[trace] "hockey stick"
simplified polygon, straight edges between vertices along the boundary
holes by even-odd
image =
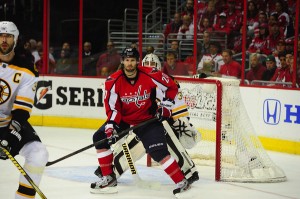
[[[129,168],[134,179],[135,183],[138,187],[145,188],[149,189],[160,190],[161,184],[160,182],[150,181],[146,181],[141,179],[138,173],[133,160],[130,152],[129,147],[126,140],[125,141],[122,145],[123,151],[127,161]]]
[[[23,168],[18,162],[10,153],[8,150],[2,147],[0,147],[0,150],[2,150],[12,162],[17,168],[20,172],[26,179],[31,185],[33,188],[39,195],[42,199],[47,199],[46,197],[39,188],[34,182],[31,178]]]
[[[104,138],[106,139],[103,139],[87,146],[73,152],[58,159],[53,161],[47,162],[46,166],[49,166],[61,161],[75,155],[84,151],[97,145],[104,143],[109,138]],[[118,136],[121,136],[127,133],[132,130],[134,130],[142,126],[147,124],[152,123],[152,122],[157,120],[157,118],[154,118],[150,119],[137,125],[124,130],[119,133]]]

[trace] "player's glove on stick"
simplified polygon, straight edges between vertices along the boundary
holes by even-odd
[[[162,100],[158,109],[157,108],[157,113],[156,115],[158,119],[158,121],[160,121],[161,122],[170,118],[172,114],[171,110],[173,105],[174,105],[174,101],[167,99],[163,99],[163,102]]]
[[[1,140],[0,141],[0,146],[6,149],[10,152],[11,151],[11,147],[14,146],[18,145],[19,143],[22,139],[22,137],[20,133],[13,129],[5,129],[4,132],[0,132],[3,133],[4,133],[3,139]],[[0,155],[0,159],[6,160],[8,158],[4,152],[3,154],[1,150]]]
[[[107,123],[105,127],[105,132],[108,140],[108,144],[110,144],[111,145],[116,143],[119,137],[117,131],[119,128],[118,126],[113,123]]]

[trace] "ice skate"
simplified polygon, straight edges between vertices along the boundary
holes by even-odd
[[[175,197],[178,197],[180,194],[181,193],[189,189],[190,187],[190,182],[189,184],[188,180],[184,179],[182,181],[176,184],[177,185],[176,189],[173,190],[173,195],[174,193]]]
[[[187,179],[189,183],[189,184],[193,184],[195,182],[199,180],[199,176],[197,171],[195,171],[190,178]]]
[[[91,184],[91,188],[90,192],[93,193],[112,193],[116,193],[117,191],[117,181],[116,177],[114,173],[111,174],[107,176],[103,176],[100,180],[100,181],[95,182]]]

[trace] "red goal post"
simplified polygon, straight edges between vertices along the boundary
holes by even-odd
[[[219,150],[221,141],[221,120],[222,116],[221,112],[222,102],[222,83],[218,80],[200,78],[202,79],[181,78],[176,78],[176,81],[178,81],[180,85],[189,84],[194,84],[196,88],[198,83],[200,85],[206,85],[207,87],[206,93],[214,92],[215,94],[215,100],[217,100],[213,103],[216,105],[211,105],[211,107],[215,107],[215,126],[216,132],[215,130],[216,140],[215,149],[216,153],[215,160],[215,179],[216,181],[220,181],[220,175],[221,171],[220,164],[217,163],[221,161],[220,159],[221,155]],[[189,111],[197,106],[197,96],[190,95],[186,92],[183,96],[187,105],[188,105],[189,109]],[[188,85],[187,88],[191,89],[190,85]],[[181,90],[183,89],[182,87]]]
[[[180,85],[180,91],[185,101],[188,106],[190,119],[191,122],[201,134],[201,140],[196,146],[191,149],[187,149],[188,154],[189,153],[196,165],[215,166],[215,181],[221,181],[246,182],[274,182],[285,181],[286,177],[284,173],[279,167],[275,165],[266,152],[257,136],[249,118],[241,97],[239,89],[240,81],[236,79],[216,78],[215,77],[202,79],[185,78],[177,77],[176,80]],[[151,159],[147,158],[147,165],[151,166]]]

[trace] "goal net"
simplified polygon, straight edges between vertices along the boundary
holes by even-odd
[[[189,108],[191,122],[201,133],[201,141],[194,147],[188,151],[196,165],[206,165],[215,166],[215,180],[220,181],[247,182],[278,182],[286,180],[285,173],[272,161],[259,140],[252,125],[241,98],[239,87],[240,81],[233,79],[216,78],[200,79],[178,78],[183,96]]]

